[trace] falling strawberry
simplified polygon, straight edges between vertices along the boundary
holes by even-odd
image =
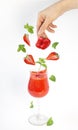
[[[27,54],[25,58],[24,56],[24,61],[26,64],[35,65],[35,62],[33,57],[30,53],[28,56]]]
[[[23,37],[24,42],[28,44],[30,46],[29,34],[28,36],[28,34],[24,34]]]
[[[47,38],[39,37],[36,43],[36,47],[41,49],[45,49],[49,46],[51,42],[49,38],[45,37]]]
[[[46,58],[46,60],[58,60],[59,58],[59,54],[55,52],[51,52]]]

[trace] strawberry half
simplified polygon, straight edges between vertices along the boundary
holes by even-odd
[[[23,37],[24,42],[28,44],[30,46],[29,34],[28,36],[28,34],[24,34]]]
[[[35,65],[35,62],[33,56],[30,54],[25,57],[24,58],[24,62],[27,64]]]
[[[51,52],[46,58],[46,60],[58,60],[59,58],[59,54],[55,52]]]

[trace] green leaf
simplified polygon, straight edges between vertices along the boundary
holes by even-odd
[[[18,44],[17,52],[23,51],[21,52],[26,52],[26,50],[25,45],[21,44],[19,46]]]
[[[45,59],[43,58],[39,58],[39,62],[41,63],[45,63]]]
[[[52,45],[52,46],[55,50],[56,48],[59,43],[60,42],[54,42]]]
[[[20,52],[21,50],[18,46],[17,52]]]
[[[26,52],[26,49],[24,48],[21,49],[23,50],[21,51]]]
[[[33,28],[34,27],[30,26],[29,25],[28,32],[33,33],[34,33]]]
[[[47,122],[47,126],[49,126],[53,125],[54,122],[53,121],[52,117],[50,117]]]
[[[32,100],[30,103],[30,108],[33,108],[34,107],[33,102]]]
[[[53,75],[52,74],[49,78],[50,80],[56,82],[56,77]]]
[[[33,31],[34,27],[30,25],[28,23],[24,25],[24,27],[28,32],[32,34],[33,32],[34,34],[34,29]]]
[[[27,29],[28,27],[28,23],[24,25],[24,28]]]

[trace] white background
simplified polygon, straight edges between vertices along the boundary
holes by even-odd
[[[23,63],[23,57],[24,55],[21,53],[17,53],[17,48],[18,44],[23,43],[22,37],[25,31],[23,27],[26,22],[27,22],[34,26],[35,28],[35,34],[31,36],[31,48],[27,48],[27,51],[33,54],[35,59],[36,58],[40,56],[45,56],[50,53],[51,50],[52,52],[52,48],[50,47],[44,51],[40,51],[35,47],[35,43],[37,39],[36,30],[36,24],[38,12],[42,9],[46,7],[55,1],[45,0],[4,0],[2,1],[0,0],[0,130],[18,130],[35,129],[33,130],[40,129],[49,129],[58,130],[56,129],[63,130],[78,130],[78,10],[72,10],[59,17],[55,22],[56,25],[57,23],[58,28],[57,28],[55,33],[53,34],[48,34],[48,37],[54,42],[58,40],[59,44],[57,48],[57,52],[61,55],[59,61],[55,62],[48,62],[48,73],[51,74],[55,74],[57,78],[57,82],[55,83],[50,82],[50,90],[48,94],[48,95],[41,99],[40,98],[41,105],[40,103],[41,111],[41,112],[48,116],[49,117],[53,116],[52,117],[54,121],[54,125],[49,127],[45,125],[39,127],[30,125],[28,122],[28,117],[35,112],[37,108],[37,104],[36,99],[32,97],[28,94],[27,87],[28,80],[29,76],[29,69],[30,71],[31,67]],[[34,100],[34,108],[32,111],[29,107],[30,101]]]

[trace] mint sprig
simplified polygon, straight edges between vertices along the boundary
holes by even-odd
[[[41,66],[45,67],[47,70],[47,66],[44,58],[39,58],[38,62],[37,60],[36,63],[40,64],[40,68],[39,68],[40,70]]]
[[[52,45],[52,46],[55,50],[56,48],[59,43],[60,42],[54,42]]]
[[[54,122],[53,121],[52,117],[50,117],[47,122],[47,126],[49,126],[53,125]]]
[[[33,32],[34,34],[34,29],[33,31],[34,27],[30,25],[28,23],[24,25],[24,27],[28,32],[32,34]]]
[[[22,44],[18,45],[17,53],[18,52],[23,51],[21,52],[26,52],[26,49],[24,44]]]

